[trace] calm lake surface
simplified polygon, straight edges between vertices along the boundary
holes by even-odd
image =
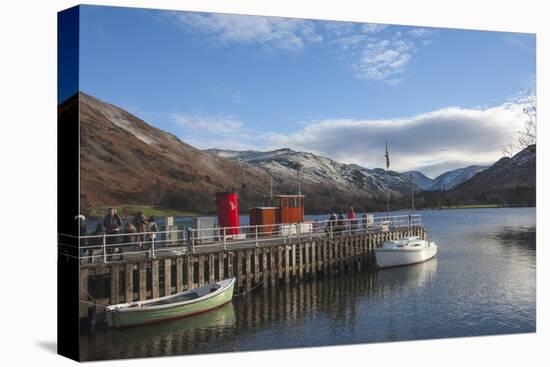
[[[497,208],[425,211],[421,212],[430,240],[435,240],[440,248],[437,258],[423,264],[400,268],[379,270],[364,270],[355,273],[268,290],[258,289],[251,294],[234,298],[233,302],[217,310],[194,317],[175,321],[123,330],[98,329],[92,334],[83,336],[81,340],[81,357],[87,360],[188,354],[363,343],[532,332],[536,331],[536,285],[535,208]]]

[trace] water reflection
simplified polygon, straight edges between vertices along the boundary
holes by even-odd
[[[410,266],[380,269],[377,278],[377,287],[380,289],[391,289],[405,287],[420,287],[425,286],[428,282],[433,281],[437,274],[437,265],[438,259],[434,258],[426,262]]]
[[[137,357],[180,354],[188,353],[197,345],[222,340],[231,334],[235,326],[236,320],[234,307],[231,302],[219,308],[205,313],[190,317],[164,322],[123,329],[102,329],[89,336],[84,336],[83,344],[88,344],[89,347],[82,350],[84,360]],[[104,355],[97,355],[96,352],[105,350],[109,352]]]

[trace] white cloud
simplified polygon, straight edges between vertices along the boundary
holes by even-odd
[[[432,177],[447,170],[475,164],[490,164],[502,157],[502,148],[509,136],[521,129],[524,119],[521,112],[522,106],[515,104],[505,104],[500,106],[483,109],[468,109],[457,107],[450,107],[412,117],[380,120],[335,119],[315,121],[295,133],[286,136],[280,135],[272,136],[274,145],[317,153],[343,162],[354,163],[367,167],[384,167],[384,143],[388,139],[392,164],[391,168],[398,171],[418,169]]]
[[[178,114],[170,114],[171,120],[181,128],[179,135],[182,140],[200,149],[215,148],[243,150],[250,149],[264,151],[282,148],[311,152],[345,163],[354,163],[369,168],[384,167],[384,143],[388,140],[391,159],[391,169],[398,171],[419,170],[432,178],[445,171],[472,165],[491,164],[502,157],[502,149],[508,138],[522,129],[524,118],[522,111],[523,104],[509,102],[495,107],[471,108],[449,107],[410,117],[374,120],[362,119],[328,119],[312,121],[303,125],[297,130],[286,135],[274,132],[260,132],[246,128],[244,124],[236,118],[224,116],[197,116]]]
[[[271,17],[224,14],[219,14],[184,12],[171,13],[179,24],[186,29],[208,36],[223,44],[235,43],[256,44],[266,47],[289,50],[301,50],[308,44],[320,42],[322,38],[316,31],[314,22],[307,20]]]
[[[362,32],[367,33],[377,33],[382,31],[388,26],[386,25],[371,23],[365,23],[367,24],[363,24],[361,28]]]
[[[414,28],[407,33],[411,35],[411,36],[420,38],[422,37],[426,37],[432,34],[432,31],[424,28]]]
[[[353,68],[355,72],[355,76],[360,79],[373,80],[385,80],[391,84],[394,84],[400,80],[394,76],[404,72],[405,66],[409,63],[412,54],[415,50],[414,44],[409,41],[399,40],[391,40],[385,39],[367,44],[362,53],[360,59],[353,64]]]

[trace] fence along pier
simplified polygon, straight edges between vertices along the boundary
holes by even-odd
[[[269,231],[261,226],[240,226],[238,235],[226,235],[227,228],[202,229],[185,231],[170,229],[152,234],[82,236],[77,238],[78,249],[63,242],[63,235],[60,235],[60,256],[77,256],[80,262],[79,297],[79,315],[82,321],[94,314],[101,319],[105,305],[149,299],[172,294],[231,277],[237,277],[236,293],[248,292],[256,288],[264,288],[355,271],[375,265],[371,252],[386,241],[406,236],[418,236],[424,239],[428,236],[418,214],[387,217],[369,217],[336,223],[321,221],[274,226],[270,225]],[[133,240],[145,238],[145,242],[137,242]]]

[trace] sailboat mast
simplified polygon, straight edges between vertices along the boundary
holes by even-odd
[[[414,185],[413,178],[412,174],[410,174],[411,188],[411,196],[412,210],[413,214],[415,210],[414,201]]]

